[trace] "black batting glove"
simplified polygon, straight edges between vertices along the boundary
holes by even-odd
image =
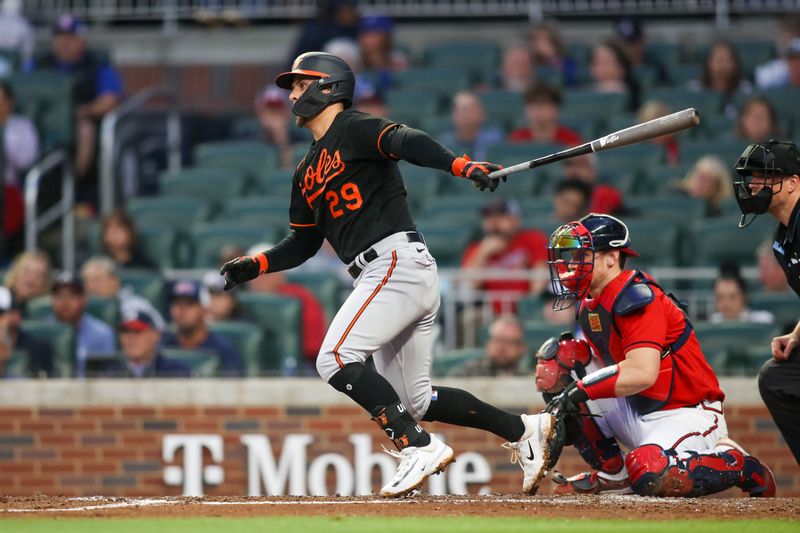
[[[263,253],[252,256],[241,256],[225,263],[220,270],[220,275],[224,276],[225,281],[224,290],[227,291],[239,284],[249,281],[266,272],[268,268],[268,262],[266,257]]]
[[[451,170],[453,175],[463,177],[473,181],[475,187],[482,191],[489,189],[491,193],[499,186],[500,178],[490,178],[489,173],[502,169],[502,166],[487,162],[473,162],[466,154],[462,157],[458,157],[453,161]],[[501,180],[506,181],[506,176],[503,176]]]

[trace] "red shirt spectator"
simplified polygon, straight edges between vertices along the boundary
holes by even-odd
[[[594,153],[565,160],[563,164],[563,178],[568,179],[578,179],[592,186],[592,195],[589,210],[593,213],[613,215],[623,207],[623,197],[621,192],[611,185],[598,183],[598,176],[597,157]]]
[[[302,310],[302,352],[305,359],[312,363],[316,360],[326,331],[326,320],[324,308],[313,293],[302,285],[291,283],[286,283],[278,288],[275,293],[285,296],[300,299]]]
[[[484,237],[479,241],[469,244],[462,257],[462,267],[468,268],[515,270],[527,270],[544,266],[547,259],[547,237],[539,231],[519,229],[519,205],[513,200],[500,199],[482,209]],[[516,293],[520,295],[538,291],[541,288],[527,279],[513,280],[498,278],[485,280],[477,286],[485,291],[500,291]],[[502,311],[503,299],[499,298],[491,302],[496,313]]]
[[[562,96],[559,89],[545,84],[535,84],[526,90],[523,97],[525,106],[526,126],[513,131],[507,139],[511,142],[531,142],[531,141],[569,146],[581,144],[581,138],[577,133],[559,123],[559,116],[562,103]]]

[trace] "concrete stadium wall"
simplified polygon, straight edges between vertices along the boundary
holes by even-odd
[[[361,494],[379,489],[383,477],[393,474],[393,460],[380,450],[386,439],[364,413],[343,396],[315,379],[270,380],[126,381],[49,381],[5,382],[0,389],[0,494],[20,495],[49,494],[77,495],[154,496],[168,495]],[[456,451],[458,461],[442,476],[436,476],[427,491],[435,493],[519,492],[521,481],[519,467],[508,462],[508,451],[500,447],[501,439],[480,431],[432,423],[431,430],[443,434]],[[800,496],[800,469],[789,453],[749,379],[730,379],[722,382],[728,396],[725,409],[731,436],[774,468],[781,496]],[[483,399],[517,412],[540,409],[529,379],[476,380],[442,380],[443,385],[464,387]],[[586,469],[572,448],[565,453],[557,468],[568,476]],[[547,481],[541,492],[551,491]]]

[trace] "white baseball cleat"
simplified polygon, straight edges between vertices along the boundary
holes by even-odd
[[[444,470],[455,459],[453,450],[434,435],[430,435],[431,441],[427,446],[419,447],[407,447],[400,451],[385,450],[391,455],[401,460],[396,473],[390,482],[381,489],[380,495],[384,497],[399,497],[404,496],[419,488],[430,476]]]
[[[524,471],[523,492],[531,495],[535,494],[541,481],[545,475],[549,457],[549,451],[548,444],[555,432],[556,421],[554,417],[548,413],[542,413],[534,415],[522,415],[522,419],[525,426],[525,431],[520,441],[503,443],[503,447],[511,450],[511,462],[519,464]]]

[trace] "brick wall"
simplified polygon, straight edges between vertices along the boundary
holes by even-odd
[[[25,495],[40,493],[72,495],[109,495],[128,496],[179,495],[182,487],[166,485],[163,479],[162,440],[165,434],[219,434],[224,440],[224,483],[217,486],[206,485],[205,492],[210,495],[247,495],[247,454],[239,438],[245,434],[269,435],[276,458],[281,455],[284,437],[289,434],[308,433],[316,437],[308,449],[309,462],[322,453],[339,452],[352,462],[354,446],[347,440],[352,433],[367,433],[373,437],[373,453],[386,441],[371,421],[356,407],[331,405],[322,407],[237,406],[233,407],[153,406],[113,406],[109,407],[39,408],[0,407],[0,494]],[[736,405],[726,408],[730,434],[752,453],[769,463],[778,478],[779,496],[800,496],[800,469],[789,453],[764,407]],[[522,472],[508,461],[508,451],[499,447],[500,439],[480,431],[433,424],[432,431],[442,431],[457,453],[472,451],[482,454],[492,467],[491,490],[498,492],[519,492]],[[584,469],[574,450],[565,453],[558,468],[571,475]],[[173,465],[182,465],[182,452],[178,452]],[[211,458],[207,452],[203,464],[210,464]],[[329,475],[329,492],[334,488]]]

